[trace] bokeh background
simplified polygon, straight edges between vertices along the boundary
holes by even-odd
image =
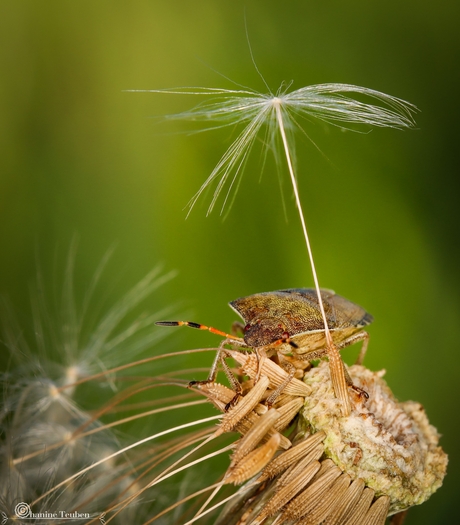
[[[83,290],[106,251],[116,244],[116,251],[100,280],[115,299],[158,263],[179,273],[144,305],[152,310],[168,306],[175,312],[187,311],[192,320],[228,329],[236,317],[226,305],[229,300],[256,292],[313,285],[288,179],[283,179],[284,208],[275,165],[269,157],[261,177],[262,159],[252,155],[232,209],[223,220],[218,210],[206,218],[209,196],[202,199],[187,219],[184,208],[229,145],[237,130],[229,129],[191,135],[183,132],[200,128],[186,123],[165,123],[154,117],[186,110],[198,102],[194,97],[128,93],[123,90],[195,86],[234,88],[232,81],[266,91],[251,61],[244,20],[257,64],[273,91],[285,80],[295,89],[314,83],[341,82],[366,86],[406,99],[420,107],[415,131],[377,130],[359,135],[312,122],[305,129],[323,155],[303,136],[297,142],[300,187],[321,284],[365,306],[375,317],[367,360],[369,368],[387,370],[387,380],[399,398],[421,401],[433,423],[443,435],[441,442],[451,459],[444,487],[422,506],[411,510],[406,524],[454,523],[458,521],[456,498],[460,481],[459,427],[459,283],[458,104],[459,12],[457,2],[345,2],[211,1],[163,1],[16,0],[0,2],[0,293],[8,297],[24,326],[30,328],[29,287],[36,277],[38,261],[43,269],[46,285],[54,290],[72,239],[78,237],[76,287]],[[217,344],[213,335],[178,329],[161,348],[170,350]],[[345,360],[353,361],[354,349],[344,351]],[[2,368],[8,367],[8,354],[2,353]]]

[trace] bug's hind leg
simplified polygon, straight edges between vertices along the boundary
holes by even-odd
[[[363,331],[353,335],[337,345],[337,348],[340,350],[345,347],[349,346],[359,341],[363,341],[362,347],[359,354],[355,364],[361,365],[367,350],[369,339],[369,334]],[[368,400],[369,396],[367,392],[359,387],[355,386],[346,368],[344,368],[345,374],[345,378],[348,386],[352,388],[360,397],[362,396]]]
[[[357,360],[356,358],[355,364],[362,365],[367,349],[369,341],[369,334],[364,331],[355,334],[340,343],[336,344],[337,348],[340,350],[357,342],[363,341],[362,347],[359,354]]]

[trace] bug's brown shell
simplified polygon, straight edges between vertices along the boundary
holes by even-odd
[[[323,343],[324,337],[324,325],[315,288],[295,288],[257,294],[236,299],[228,304],[243,318],[246,324],[244,338],[246,344],[251,347],[260,347],[267,346],[281,339],[287,333],[293,342],[301,341],[302,346],[310,337],[312,345],[309,350],[320,347]],[[321,295],[329,328],[335,342],[343,340],[372,322],[374,318],[358,305],[336,294],[332,290],[321,289]]]

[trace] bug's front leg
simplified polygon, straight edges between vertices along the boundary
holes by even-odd
[[[340,343],[336,345],[337,349],[340,350],[357,342],[363,341],[362,347],[359,354],[355,364],[361,365],[364,359],[367,350],[369,339],[369,335],[367,332],[363,331],[355,334],[346,339]],[[352,380],[346,368],[344,366],[345,377],[347,385],[353,389],[359,396],[368,399],[369,397],[368,393],[364,390],[354,385]]]
[[[345,378],[346,382],[348,387],[349,387],[357,393],[360,397],[364,397],[365,399],[369,399],[369,394],[363,389],[355,385],[354,384],[352,379],[347,369],[344,366]]]
[[[357,359],[356,364],[361,364],[361,362],[367,349],[367,347],[369,336],[366,332],[361,332],[350,337],[344,341],[336,345],[337,350],[339,350],[361,340],[364,340],[363,346]],[[369,396],[367,392],[359,387],[355,386],[351,377],[346,367],[343,365],[343,369],[346,386],[351,388],[360,396],[364,396],[367,400]],[[297,359],[302,360],[309,361],[322,358],[328,355],[327,349],[321,349],[309,353],[297,355]]]
[[[233,399],[227,403],[226,410],[236,403],[241,396],[243,391],[240,383],[234,375],[225,360],[225,358],[231,356],[225,348],[225,345],[229,344],[241,346],[245,346],[243,342],[239,342],[232,339],[225,339],[220,344],[217,351],[207,379],[200,381],[191,381],[188,386],[192,387],[198,385],[214,384],[216,379],[219,365],[221,365],[224,372],[232,388],[235,393]]]

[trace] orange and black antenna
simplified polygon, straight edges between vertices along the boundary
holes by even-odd
[[[159,321],[154,324],[161,326],[187,326],[195,329],[208,331],[217,335],[219,335],[231,340],[236,341],[240,343],[244,343],[244,339],[240,337],[226,333],[213,327],[211,327],[201,324],[193,322],[185,321]]]

